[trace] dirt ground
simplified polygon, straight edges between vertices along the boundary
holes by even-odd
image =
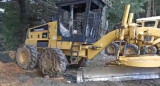
[[[0,86],[160,86],[160,79],[150,80],[142,80],[134,81],[116,82],[108,82],[110,81],[102,82],[91,82],[79,83],[75,83],[76,81],[76,70],[74,69],[68,69],[66,72],[65,77],[60,78],[56,79],[44,77],[38,70],[39,69],[35,70],[29,71],[24,70],[17,65],[15,61],[9,58],[7,54],[4,54],[0,53]],[[104,55],[100,55],[95,59],[93,60],[88,62],[87,66],[93,66],[91,67],[105,65],[105,63],[109,61],[113,57],[102,56]]]

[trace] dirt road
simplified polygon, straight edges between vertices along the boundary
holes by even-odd
[[[160,86],[160,79],[154,80],[144,80],[134,81],[116,82],[92,82],[78,83],[80,84],[74,83],[76,81],[76,70],[69,69],[66,71],[66,75],[65,78],[54,79],[45,77],[37,70],[28,71],[21,69],[23,68],[18,67],[14,60],[11,60],[8,56],[7,54],[0,54],[0,86]],[[105,64],[105,62],[107,62],[110,57],[104,58],[105,57],[100,55],[101,58],[96,58],[95,60],[88,62],[88,66],[92,66],[92,67],[96,66],[100,66]],[[72,81],[73,83],[71,83]]]

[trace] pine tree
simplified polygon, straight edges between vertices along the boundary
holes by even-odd
[[[5,8],[5,14],[4,12],[3,17],[2,22],[3,20],[2,29],[2,33],[5,44],[5,48],[10,49],[16,49],[20,44],[24,43],[25,37],[26,32],[29,27],[31,27],[42,24],[41,23],[41,20],[43,20],[47,22],[50,20],[50,16],[53,15],[55,15],[57,13],[57,9],[56,2],[62,0],[12,0],[12,1],[4,3],[1,3],[0,1],[0,8]],[[109,8],[106,10],[106,14],[109,16],[105,17],[109,20],[109,29],[113,29],[113,27],[117,24],[115,23],[120,23],[122,19],[124,8],[126,4],[131,4],[131,12],[135,13],[137,18],[138,16],[139,18],[139,14],[144,12],[145,11],[143,7],[145,7],[144,5],[147,0],[106,0],[110,3],[108,3]],[[157,8],[157,14],[160,14],[160,10],[159,12]],[[160,0],[156,0],[159,2]]]
[[[121,23],[123,15],[123,13],[125,5],[130,4],[131,4],[131,12],[135,13],[136,17],[138,17],[139,13],[143,13],[145,10],[144,11],[143,7],[147,0],[110,0],[110,1],[112,4],[110,8],[108,10],[108,17],[110,30],[111,28],[112,30],[117,23]]]
[[[50,19],[50,16],[56,13],[57,9],[55,2],[58,0],[37,0],[38,1],[42,1],[45,3],[36,2],[36,0],[11,0],[13,1],[7,2],[0,2],[0,8],[4,8],[5,9],[5,13],[3,15],[3,20],[2,18],[3,24],[1,33],[4,40],[4,46],[5,48],[10,50],[15,49],[21,44],[24,43],[26,33],[28,28],[36,25],[40,25],[41,24],[41,20],[45,20],[47,23]]]
[[[3,6],[5,10],[5,11],[2,17],[3,17],[2,20],[3,21],[2,26],[2,34],[4,45],[5,48],[8,49],[16,49],[16,48],[21,42],[21,34],[20,30],[21,28],[21,24],[19,16],[19,8],[18,3],[17,3],[13,1],[14,2],[8,2],[2,5],[5,5]]]

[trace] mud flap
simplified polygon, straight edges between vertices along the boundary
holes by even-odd
[[[77,83],[83,82],[94,81],[120,81],[135,80],[153,79],[155,79],[160,78],[160,69],[158,68],[137,68],[131,67],[117,66],[113,66],[111,67],[98,67],[90,68],[88,67],[80,69],[77,73]]]

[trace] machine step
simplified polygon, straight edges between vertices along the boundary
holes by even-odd
[[[70,56],[70,60],[71,64],[78,64],[79,56],[80,49],[81,45],[81,43],[73,42],[72,43],[71,50],[70,51],[71,55]],[[76,55],[75,56],[75,54],[76,54]]]

